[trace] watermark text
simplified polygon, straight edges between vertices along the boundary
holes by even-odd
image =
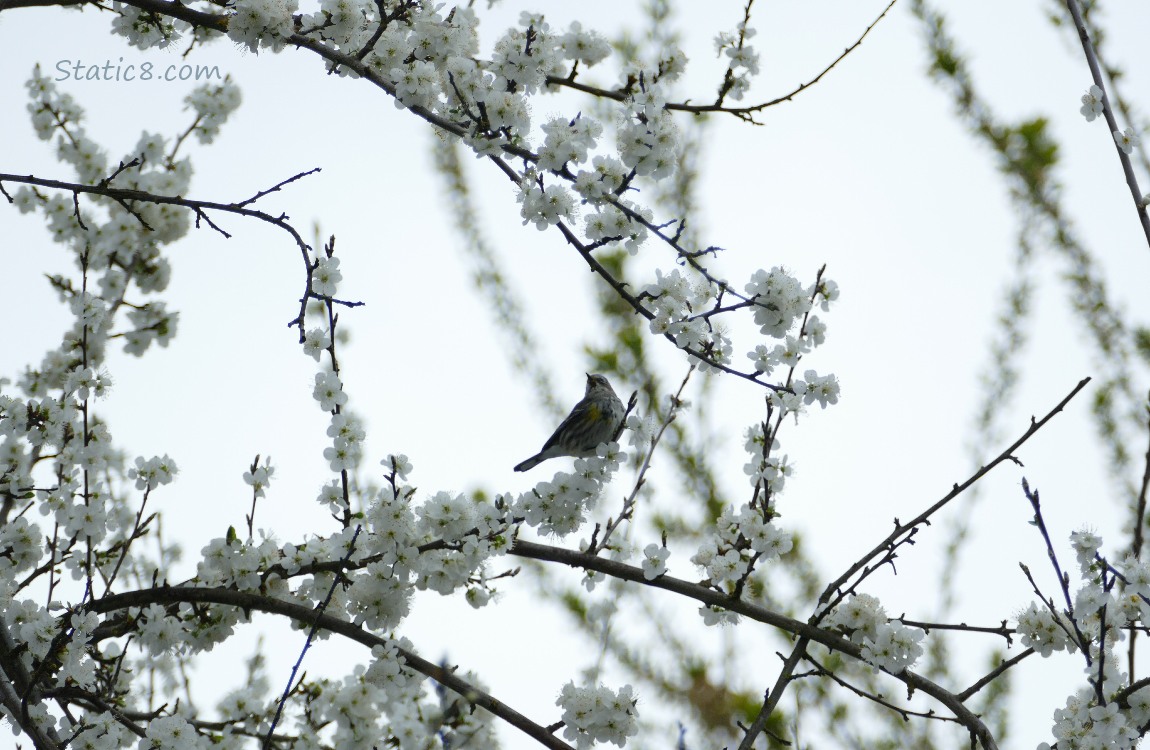
[[[58,82],[71,80],[80,81],[203,81],[218,80],[222,81],[224,77],[217,66],[184,64],[157,65],[151,62],[133,63],[125,63],[123,56],[116,62],[107,60],[102,63],[87,63],[82,60],[61,59],[54,65],[57,73],[54,80]]]

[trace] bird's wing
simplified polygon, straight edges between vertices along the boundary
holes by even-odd
[[[560,437],[572,424],[585,423],[595,423],[600,417],[600,408],[595,402],[585,398],[575,405],[570,413],[563,420],[552,435],[546,442],[540,452],[544,452],[556,445]]]

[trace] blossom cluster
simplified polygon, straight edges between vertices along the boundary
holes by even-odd
[[[811,309],[812,294],[795,278],[780,267],[774,267],[769,272],[761,269],[755,272],[745,287],[745,291],[756,303],[754,309],[754,320],[763,335],[778,339],[783,338],[801,317]]]
[[[550,480],[542,481],[530,490],[519,495],[510,505],[512,515],[530,527],[537,527],[542,533],[562,537],[578,530],[586,519],[586,512],[597,506],[601,491],[618,469],[623,456],[616,442],[599,445],[595,456],[575,459],[573,472],[559,472]]]
[[[744,434],[744,447],[751,459],[744,467],[744,473],[748,475],[752,487],[765,490],[767,499],[783,491],[787,478],[793,473],[793,466],[789,464],[787,455],[775,456],[770,453],[779,447],[779,441],[777,437],[772,438],[770,446],[766,446],[767,436],[763,424],[748,426]]]
[[[823,621],[826,627],[839,629],[849,636],[851,642],[861,647],[861,658],[873,667],[897,674],[912,666],[924,652],[920,642],[925,634],[921,629],[906,626],[901,621],[888,619],[885,610],[877,598],[867,594],[855,594],[828,614]]]
[[[1135,747],[1141,734],[1141,728],[1150,723],[1150,689],[1144,688],[1129,695],[1127,699],[1128,708],[1123,710],[1118,701],[1112,701],[1104,705],[1099,705],[1094,690],[1085,686],[1068,698],[1063,708],[1055,709],[1053,733],[1058,742],[1058,748],[1109,748],[1122,749]],[[1038,750],[1051,750],[1051,744],[1043,742],[1038,745]]]
[[[563,733],[566,740],[573,741],[578,749],[591,748],[597,743],[610,742],[621,747],[625,745],[627,738],[635,735],[638,731],[636,700],[631,686],[625,685],[618,692],[601,685],[578,688],[572,681],[563,686],[556,704],[562,709]]]
[[[1071,646],[1070,636],[1071,626],[1067,619],[1052,612],[1047,607],[1040,607],[1033,603],[1017,616],[1017,627],[1023,645],[1034,650],[1046,658],[1056,651],[1069,650]]]
[[[808,288],[780,266],[769,271],[757,270],[745,286],[746,301],[762,334],[781,342],[773,345],[759,344],[747,354],[757,374],[770,375],[780,364],[794,369],[803,356],[825,341],[826,327],[818,315],[809,314],[815,301],[825,311],[838,296],[838,286],[827,278]],[[666,274],[657,269],[655,281],[644,287],[643,296],[649,299],[649,308],[654,314],[649,323],[651,333],[672,337],[676,344],[696,357],[702,352],[707,358],[699,363],[705,371],[713,363],[730,365],[733,346],[725,331],[715,323],[712,308],[718,309],[717,296],[720,287],[701,271],[684,271],[677,268]],[[789,411],[799,411],[802,405],[818,401],[822,407],[837,402],[838,384],[833,375],[821,377],[813,370],[807,370],[803,380],[796,380],[790,389],[782,389],[775,394],[778,405]]]
[[[533,224],[538,230],[542,231],[563,221],[571,219],[576,205],[574,196],[563,186],[555,184],[543,186],[537,178],[533,170],[529,170],[520,183],[520,190],[518,196],[524,225]]]
[[[369,666],[358,665],[344,678],[318,680],[310,685],[309,712],[315,725],[329,727],[331,745],[352,750],[369,750],[382,744],[404,748],[430,747],[439,744],[451,747],[498,747],[491,725],[491,715],[484,711],[472,711],[462,697],[446,691],[429,692],[425,678],[406,665],[400,650],[411,651],[412,643],[405,637],[374,646],[371,651],[372,660]],[[472,673],[460,675],[472,685],[482,684]]]
[[[253,497],[258,498],[262,498],[266,496],[266,490],[275,471],[275,467],[272,465],[270,457],[266,457],[262,465],[254,464],[251,470],[244,472],[243,477],[244,482],[253,488]]]
[[[140,490],[170,484],[178,472],[178,468],[174,460],[166,454],[162,457],[153,457],[149,460],[139,456],[135,460],[135,467],[130,469],[127,475],[129,479],[135,480],[135,489]]]
[[[253,52],[258,52],[262,47],[277,52],[283,49],[294,31],[294,23],[292,15],[298,8],[298,0],[236,0],[228,21],[228,37],[235,42],[243,45]]]
[[[665,275],[660,268],[656,270],[656,280],[645,287],[644,294],[651,299],[650,308],[655,316],[649,321],[649,330],[658,335],[670,335],[680,348],[691,348],[697,351],[708,349],[722,363],[730,360],[731,344],[721,330],[716,330],[707,317],[693,313],[703,310],[713,300],[714,288],[710,283],[699,275],[691,276],[677,268]]]
[[[332,440],[332,444],[324,449],[324,456],[329,462],[329,466],[332,471],[354,471],[362,461],[363,443],[366,438],[366,430],[357,415],[346,412],[332,414],[327,434]]]
[[[130,45],[141,50],[156,48],[162,49],[179,40],[181,36],[190,26],[186,22],[161,15],[119,2],[112,2],[112,11],[118,15],[112,20],[112,33],[125,37]]]
[[[129,747],[137,740],[136,736],[125,726],[118,721],[116,715],[109,711],[88,713],[85,717],[85,725],[78,730],[72,737],[69,746],[75,750],[106,750],[110,748],[118,748]],[[200,749],[193,746],[193,750]]]
[[[1081,579],[1078,590],[1074,593],[1072,610],[1052,612],[1046,603],[1032,603],[1017,616],[1017,628],[1023,643],[1046,658],[1059,651],[1082,654],[1085,684],[1068,697],[1064,707],[1055,711],[1052,732],[1060,748],[1102,747],[1123,750],[1135,747],[1145,727],[1150,725],[1150,687],[1131,691],[1131,681],[1121,666],[1127,659],[1117,651],[1131,629],[1142,628],[1150,619],[1150,564],[1129,555],[1113,566],[1100,553],[1104,541],[1097,533],[1083,530],[1070,534],[1070,543],[1075,553]],[[1042,743],[1039,747],[1050,749],[1050,744]]]
[[[722,32],[715,36],[714,43],[717,54],[726,56],[730,62],[726,79],[728,88],[727,93],[732,99],[741,100],[750,86],[752,77],[759,73],[759,57],[753,46],[746,42],[756,35],[756,30],[750,27],[744,21],[739,23],[734,32]]]
[[[711,585],[728,589],[747,576],[758,564],[771,561],[789,552],[793,546],[793,539],[789,532],[770,522],[770,513],[743,503],[736,512],[728,507],[723,510],[716,522],[715,534],[704,539],[691,561],[704,570]]]
[[[218,85],[204,85],[193,90],[183,101],[196,113],[195,135],[201,143],[211,143],[220,132],[221,127],[231,114],[238,109],[242,101],[242,96],[239,88],[230,78]]]
[[[486,603],[486,583],[483,568],[489,559],[505,550],[509,543],[508,533],[512,522],[506,510],[487,503],[479,503],[462,495],[440,492],[419,507],[417,514],[417,529],[427,536],[443,542],[445,548],[426,551],[420,556],[416,585],[446,595],[465,587],[474,593],[468,599],[474,608]]]

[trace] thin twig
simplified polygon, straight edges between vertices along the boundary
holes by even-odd
[[[341,581],[346,580],[338,574],[333,577],[332,583],[324,600],[315,610],[314,620],[303,647],[292,669],[284,692],[277,705],[277,709],[267,732],[263,745],[264,750],[268,750],[272,741],[274,731],[282,714],[283,709],[291,693],[295,679],[304,658],[320,628],[320,621],[336,590]],[[357,538],[362,528],[358,525],[354,531],[346,552],[342,559],[346,563],[352,556]]]
[[[928,521],[931,516],[1004,461],[1010,460],[1017,461],[1013,453],[1026,442],[1057,414],[1090,382],[1091,378],[1087,377],[1082,380],[1052,409],[1040,420],[1036,420],[1032,417],[1030,426],[1018,439],[987,464],[981,467],[962,483],[954,485],[952,490],[910,522],[905,524],[896,523],[896,528],[890,534],[826,587],[819,598],[820,604],[829,601],[834,591],[842,587],[855,574],[866,567],[869,562],[887,550],[901,538]]]

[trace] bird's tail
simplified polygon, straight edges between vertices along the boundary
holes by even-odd
[[[524,472],[533,468],[545,459],[541,453],[530,457],[514,467],[514,471],[519,472]]]

